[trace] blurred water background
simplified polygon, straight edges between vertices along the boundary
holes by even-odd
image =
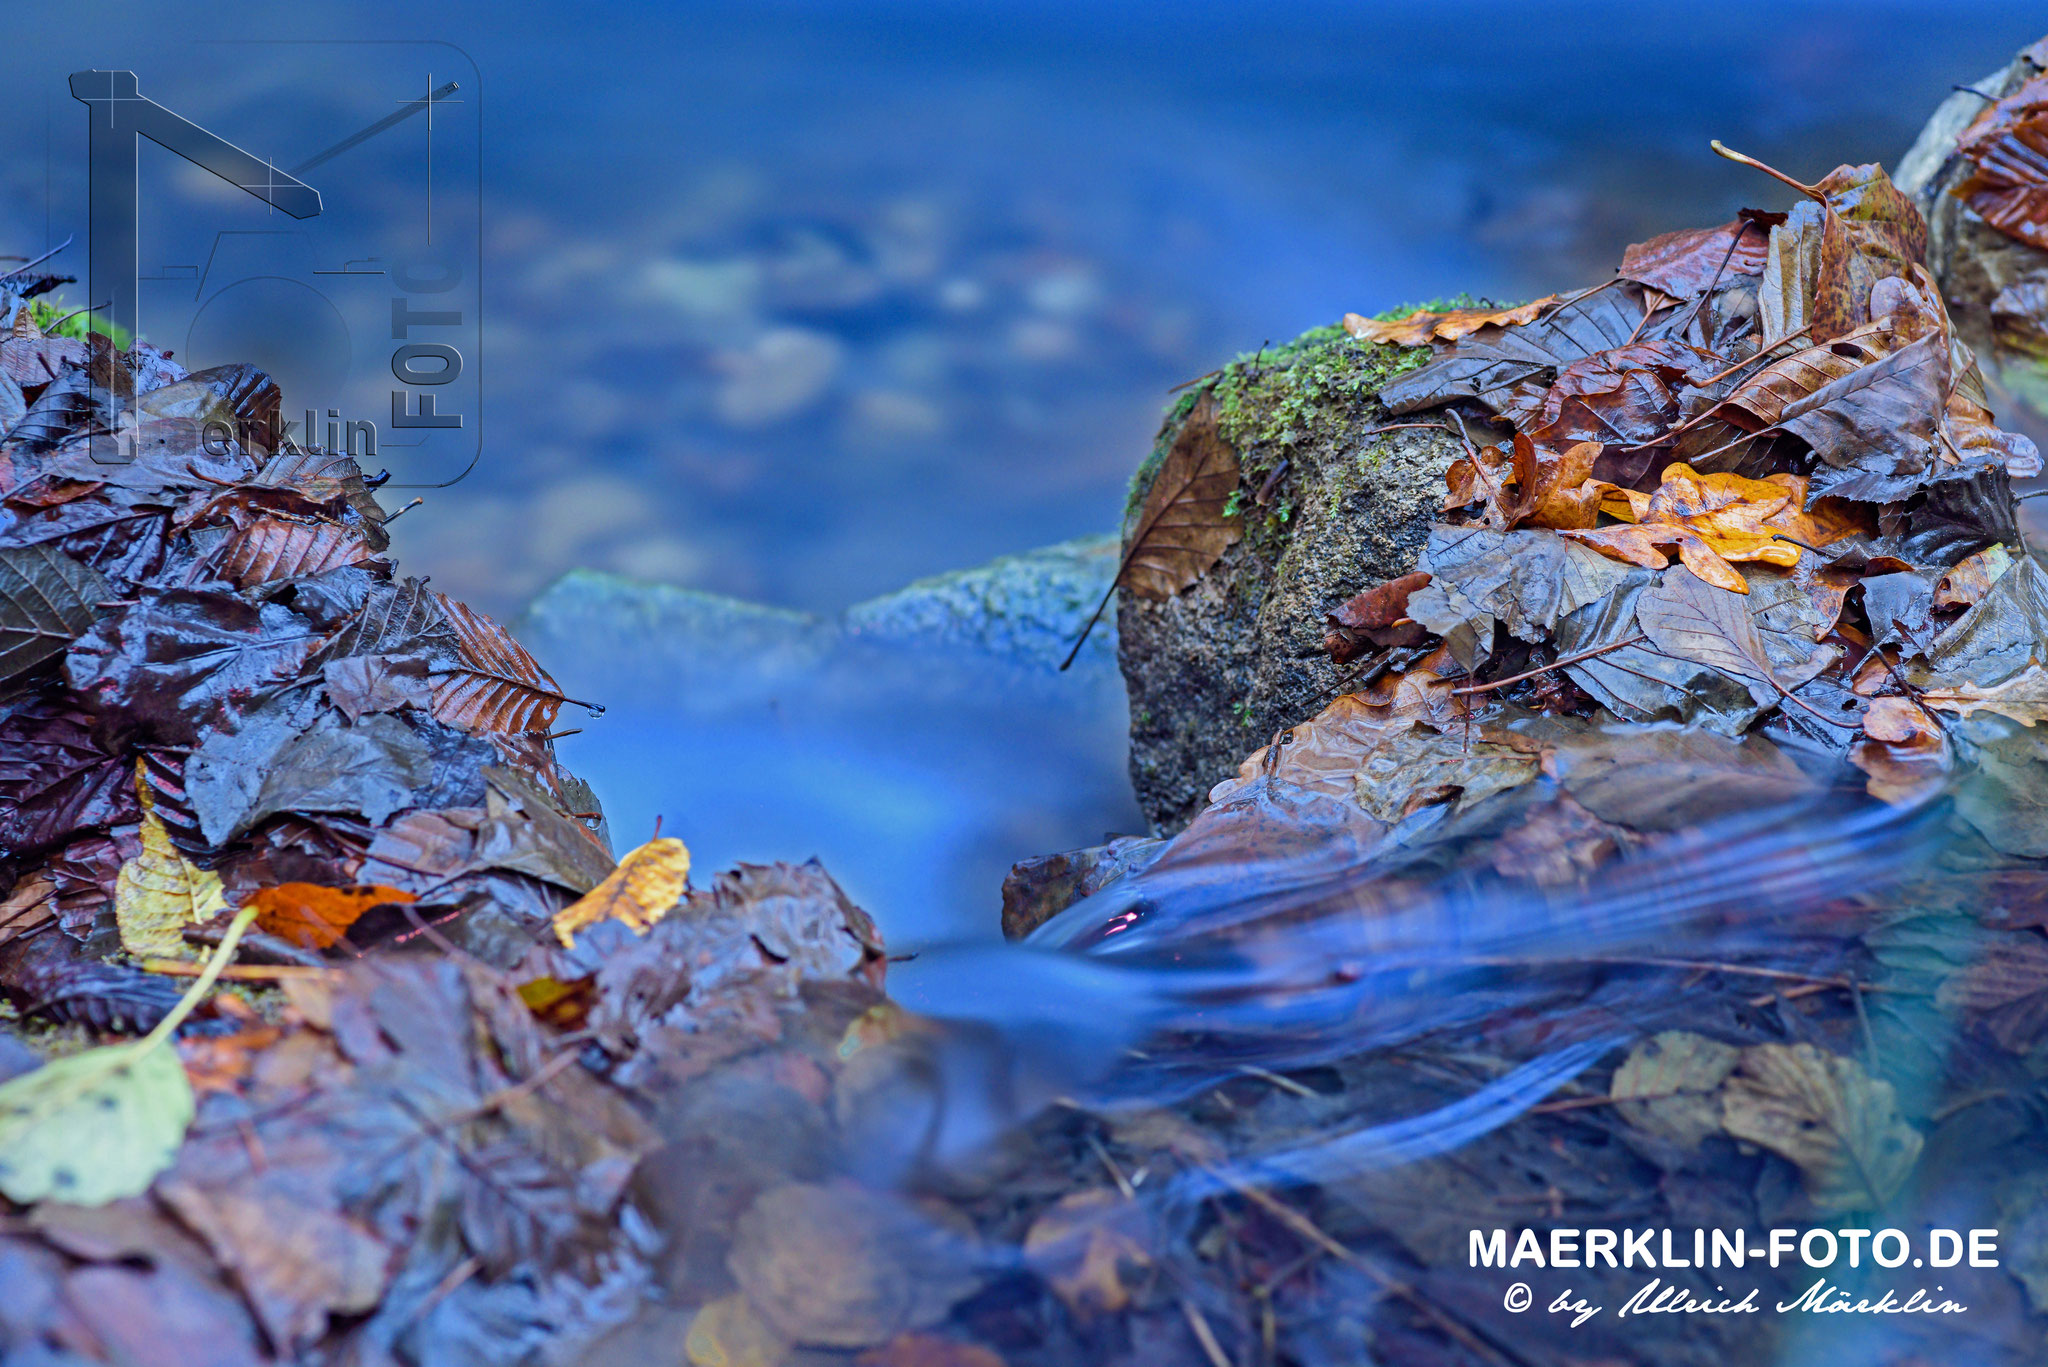
[[[1809,179],[1844,161],[1894,160],[1950,85],[1997,68],[2044,23],[2029,3],[1322,3],[979,3],[276,6],[243,2],[150,11],[89,1],[9,14],[7,136],[0,143],[0,250],[32,255],[80,234],[56,265],[84,271],[83,111],[63,89],[70,70],[132,67],[155,97],[285,166],[319,151],[419,88],[422,40],[446,41],[481,152],[485,438],[476,470],[394,525],[405,569],[525,627],[568,691],[613,705],[562,748],[603,797],[621,847],[646,837],[659,814],[702,866],[818,853],[900,944],[995,930],[997,885],[1012,859],[1138,826],[1122,768],[1122,703],[1105,640],[1073,675],[1051,671],[1046,647],[1109,566],[1101,546],[930,590],[889,597],[909,581],[1114,528],[1169,386],[1339,315],[1462,291],[1508,300],[1603,278],[1628,242],[1785,198],[1778,188],[1706,151],[1711,136]],[[351,150],[352,182],[408,203],[426,151],[410,128]],[[194,340],[193,366],[305,346],[306,329],[285,316]]]

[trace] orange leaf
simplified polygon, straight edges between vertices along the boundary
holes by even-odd
[[[304,948],[323,949],[330,947],[370,908],[381,905],[412,903],[415,895],[382,884],[335,888],[311,883],[289,882],[258,890],[247,901],[257,908],[256,924],[262,931]]]
[[[1551,295],[1508,309],[1463,309],[1440,312],[1417,310],[1397,320],[1379,320],[1347,312],[1342,325],[1351,337],[1376,343],[1416,346],[1433,341],[1453,341],[1488,325],[1512,326],[1530,322],[1557,300]]]

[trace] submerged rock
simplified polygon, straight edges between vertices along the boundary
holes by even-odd
[[[1184,396],[1168,413],[1151,457],[1134,480],[1131,510],[1141,504],[1155,473],[1201,393],[1215,395],[1219,433],[1236,449],[1243,473],[1236,505],[1244,536],[1192,587],[1162,602],[1120,594],[1118,656],[1131,702],[1131,773],[1141,808],[1158,829],[1178,829],[1206,804],[1211,787],[1234,774],[1243,755],[1320,710],[1333,686],[1353,671],[1333,664],[1324,650],[1325,614],[1361,589],[1411,570],[1442,498],[1444,472],[1461,448],[1454,436],[1414,428],[1374,431],[1391,420],[1376,395],[1389,380],[1427,358],[1427,349],[1370,344],[1331,326],[1310,331],[1288,344],[1242,357]]]

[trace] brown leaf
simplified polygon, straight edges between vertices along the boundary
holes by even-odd
[[[1998,937],[1967,970],[1943,983],[1937,994],[1937,1004],[1948,1010],[1964,1012],[1979,1018],[1993,1038],[2015,1054],[2029,1054],[2048,1028],[2048,943],[2039,934],[2020,932]]]
[[[1936,584],[1932,598],[1933,608],[1967,607],[1979,601],[1992,585],[2011,565],[2013,557],[2003,544],[1996,544],[1957,563]]]
[[[316,950],[332,947],[362,915],[374,906],[415,902],[414,894],[378,884],[336,888],[307,882],[288,882],[257,890],[245,904],[257,907],[257,927],[290,943]]]
[[[1209,570],[1241,534],[1237,518],[1224,510],[1241,477],[1238,457],[1217,429],[1214,395],[1205,393],[1188,415],[1155,476],[1132,531],[1115,583],[1147,599],[1164,600],[1173,597]]]
[[[1723,285],[1742,277],[1759,275],[1764,267],[1768,246],[1768,228],[1745,217],[1716,227],[1669,232],[1625,249],[1619,274],[1679,299],[1691,298],[1708,289],[1717,278]]]
[[[2039,663],[2030,663],[2024,670],[1987,688],[1967,681],[1958,685],[1926,688],[1918,695],[1926,706],[1966,716],[1981,710],[1994,712],[2029,726],[2048,717],[2048,672]]]
[[[1383,647],[1416,645],[1427,635],[1426,629],[1406,618],[1409,595],[1432,582],[1427,572],[1416,572],[1381,583],[1352,597],[1326,615],[1330,628],[1325,638],[1325,647],[1334,662],[1344,664],[1363,654],[1368,644]]]
[[[1350,336],[1374,343],[1417,346],[1434,341],[1453,341],[1487,325],[1514,326],[1532,321],[1557,300],[1557,296],[1549,295],[1518,306],[1500,309],[1482,308],[1433,312],[1419,309],[1397,320],[1379,320],[1347,312],[1342,324]]]
[[[2034,76],[2011,94],[1984,108],[1959,138],[1956,151],[1972,164],[1972,173],[1951,190],[1994,228],[2037,249],[2048,250],[2048,74]]]
[[[437,592],[433,595],[456,637],[459,661],[451,665],[439,665],[431,671],[434,716],[446,724],[477,732],[528,733],[548,730],[565,698],[550,675],[497,623],[466,605]]]
[[[366,563],[375,556],[365,539],[351,528],[332,523],[309,523],[262,517],[229,537],[223,546],[215,567],[223,577],[244,586],[309,575],[345,565]]]
[[[1659,651],[1777,691],[1779,687],[1756,625],[1747,608],[1745,597],[1712,586],[1685,568],[1664,573],[1656,585],[1642,594],[1637,607],[1637,622]]]
[[[673,837],[658,837],[629,852],[599,885],[554,916],[553,926],[564,948],[572,946],[575,932],[604,920],[619,920],[641,934],[668,913],[687,892],[691,859],[685,842]]]

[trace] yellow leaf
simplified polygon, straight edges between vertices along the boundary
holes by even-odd
[[[619,920],[641,934],[662,918],[687,892],[691,856],[684,842],[674,837],[659,837],[628,853],[600,884],[554,917],[553,925],[564,947],[571,946],[575,932],[605,920]]]
[[[141,853],[125,862],[118,872],[115,893],[115,911],[124,951],[139,957],[192,958],[182,934],[184,927],[209,920],[227,906],[220,878],[191,864],[177,852],[158,816],[138,762],[136,787],[144,813],[140,829]]]

